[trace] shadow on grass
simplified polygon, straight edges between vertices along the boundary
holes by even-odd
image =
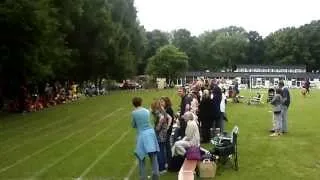
[[[18,114],[19,113],[15,113],[1,112],[0,110],[0,121],[5,121],[9,120],[8,117],[10,117]]]

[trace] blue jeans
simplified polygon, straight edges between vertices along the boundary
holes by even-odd
[[[170,138],[168,138],[166,142],[166,162],[169,163],[172,158],[172,154],[170,142]]]
[[[220,130],[223,134],[224,131],[225,123],[225,113],[223,112],[221,112],[221,116],[219,122],[218,122]]]
[[[287,106],[283,106],[282,112],[281,117],[282,115],[282,132],[286,132],[284,133],[288,132],[288,108]]]
[[[157,153],[155,152],[153,153],[149,153],[149,157],[151,161],[152,167],[152,180],[158,180],[159,178],[159,168],[157,158]],[[140,180],[147,180],[147,176],[145,170],[145,159],[141,160],[138,157],[139,165],[139,170]]]
[[[160,150],[157,154],[158,161],[159,165],[159,171],[167,170],[166,169],[165,165],[166,163],[166,142],[159,142],[159,146]]]

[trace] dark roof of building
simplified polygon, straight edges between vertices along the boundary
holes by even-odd
[[[275,73],[254,72],[250,73],[238,72],[188,72],[184,75],[187,76],[202,77],[200,76],[209,77],[239,77],[248,78],[252,75],[261,75],[262,77],[265,75],[278,75],[282,76],[284,75],[288,78],[320,78],[320,74],[316,73],[279,73],[273,72]]]
[[[244,64],[235,65],[238,67],[236,68],[266,68],[281,69],[306,69],[306,65],[265,65],[261,64],[257,65]]]

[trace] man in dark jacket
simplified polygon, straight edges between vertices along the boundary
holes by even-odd
[[[213,117],[214,115],[212,110],[213,104],[213,102],[211,98],[210,99],[210,94],[209,90],[205,89],[203,92],[203,96],[201,102],[200,100],[199,111],[200,109],[199,115],[199,119],[201,123],[201,133],[202,143],[208,143],[210,140],[210,128],[212,128],[213,124]]]
[[[310,94],[310,82],[308,78],[305,83],[306,93]]]
[[[191,103],[192,99],[191,97],[187,95],[186,90],[185,88],[179,88],[178,93],[178,94],[181,98],[180,109],[180,116],[179,120],[180,126],[180,133],[181,137],[183,137],[185,136],[186,122],[182,117],[183,117],[184,113],[190,110]]]
[[[282,133],[287,133],[288,131],[288,109],[290,105],[291,102],[290,93],[288,89],[289,88],[284,87],[284,83],[285,82],[281,81],[279,83],[279,88],[282,89],[282,94],[281,94],[283,99],[282,108],[283,106],[282,111]]]
[[[220,128],[221,131],[221,127],[222,123],[219,121],[222,121],[220,115],[221,117],[220,103],[221,105],[222,96],[222,92],[220,87],[215,83],[213,83],[211,87],[212,93],[212,105],[213,121],[213,125],[212,127],[213,129]]]

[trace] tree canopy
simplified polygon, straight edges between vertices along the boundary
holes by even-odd
[[[7,0],[1,2],[0,11],[1,38],[0,55],[0,89],[15,89],[23,83],[40,83],[56,80],[72,80],[80,82],[87,80],[93,80],[104,78],[119,80],[146,73],[170,77],[177,76],[177,72],[210,70],[233,69],[238,64],[302,64],[307,65],[307,70],[311,72],[320,70],[320,20],[313,21],[300,27],[289,27],[278,30],[263,38],[257,31],[247,31],[241,27],[231,26],[206,32],[194,37],[188,29],[178,29],[171,32],[164,32],[160,30],[146,31],[137,18],[137,11],[134,5],[134,0]],[[160,69],[165,66],[169,68]]]
[[[152,75],[156,77],[163,77],[169,79],[176,78],[183,73],[187,71],[188,65],[188,56],[183,52],[179,51],[179,49],[172,45],[167,45],[162,47],[157,51],[155,55],[150,58],[147,68],[147,73]]]

